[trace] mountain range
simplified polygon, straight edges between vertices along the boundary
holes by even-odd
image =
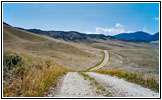
[[[133,41],[142,41],[146,42],[155,41],[159,40],[159,32],[158,32],[153,35],[151,35],[147,33],[142,31],[137,31],[139,32],[129,33],[122,33],[114,36],[115,38],[123,40],[130,41],[130,40]]]
[[[37,34],[50,36],[51,37],[58,39],[62,39],[67,41],[71,40],[69,41],[85,40],[87,40],[88,38],[95,39],[100,39],[104,40],[111,39],[116,39],[124,41],[139,42],[145,42],[158,41],[159,39],[159,32],[158,32],[153,35],[151,35],[147,33],[142,31],[138,31],[133,33],[123,33],[116,35],[112,36],[108,36],[101,34],[87,34],[74,31],[46,31],[38,29],[26,29],[18,27],[15,27],[15,28],[23,30]],[[8,23],[3,22],[4,24],[8,25],[10,24],[6,24]]]
[[[81,40],[85,40],[89,38],[101,39],[105,40],[108,39],[112,39],[116,37],[110,36],[106,36],[102,34],[86,34],[74,31],[67,31],[69,32],[63,31],[45,31],[38,29],[25,29],[17,27],[14,28],[16,28],[30,32],[37,34],[50,36],[51,37],[58,39],[62,39],[68,41],[68,40],[72,41]]]

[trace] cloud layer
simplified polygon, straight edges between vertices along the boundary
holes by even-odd
[[[96,27],[96,28],[95,32],[86,32],[89,34],[101,34],[108,35],[112,36],[120,33],[129,33],[132,31],[127,31],[124,29],[124,25],[123,25],[119,23],[118,23],[114,26],[116,27],[108,28]]]

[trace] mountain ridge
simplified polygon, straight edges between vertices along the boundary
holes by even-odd
[[[155,41],[159,40],[159,32],[158,32],[153,35],[150,34],[142,31],[138,31],[133,33],[122,33],[112,36],[107,36],[103,34],[90,34],[82,33],[75,31],[56,31],[52,30],[48,31],[39,29],[26,29],[18,27],[15,27],[15,28],[23,30],[37,34],[41,35],[45,35],[58,39],[62,39],[66,41],[74,41],[81,40],[79,41],[86,40],[89,38],[96,39],[108,40],[106,39],[116,39],[124,41],[133,42],[148,42]],[[12,26],[8,24],[4,22],[2,22],[5,24],[10,26]]]

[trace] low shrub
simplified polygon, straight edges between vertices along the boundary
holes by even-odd
[[[5,70],[10,70],[17,65],[20,65],[20,67],[23,62],[21,57],[17,55],[9,54],[11,55],[4,55],[3,58],[3,64],[5,68],[8,68]]]

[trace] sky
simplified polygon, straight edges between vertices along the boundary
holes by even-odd
[[[66,31],[76,31],[89,34],[101,34],[110,35],[112,36],[121,33],[129,33],[138,31],[142,31],[147,32],[151,34],[156,34],[154,33],[159,32],[159,3],[3,3],[3,21],[15,27],[19,27],[28,29],[32,29],[34,28],[44,30]]]

